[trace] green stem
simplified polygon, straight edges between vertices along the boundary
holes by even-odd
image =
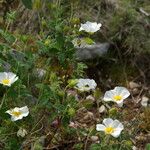
[[[104,146],[111,145],[109,144],[110,142],[110,135],[106,135],[106,137],[104,139]]]
[[[5,34],[7,32],[10,24],[10,21],[9,21],[6,27]]]
[[[5,94],[4,94],[0,105],[0,109],[1,109],[5,101],[6,96],[7,98],[7,93],[8,91],[6,87],[6,91]]]
[[[0,110],[1,109],[5,100],[5,95],[6,97],[5,93],[4,95],[1,102],[0,106]]]

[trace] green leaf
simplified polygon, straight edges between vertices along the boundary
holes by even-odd
[[[101,150],[101,148],[100,144],[91,144],[90,149],[91,150]]]
[[[32,1],[33,0],[22,0],[22,2],[26,8],[31,9],[32,9],[33,4]]]
[[[146,150],[150,150],[150,144],[149,142],[146,146]]]
[[[90,45],[94,44],[94,42],[91,38],[86,37],[85,39],[84,37],[84,41],[88,44]]]

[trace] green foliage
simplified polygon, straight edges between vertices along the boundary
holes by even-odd
[[[123,150],[129,150],[132,148],[124,145],[125,146],[122,146],[118,144],[113,143],[115,144],[113,144],[109,143],[109,145],[96,144],[92,144],[91,143],[90,150],[103,150],[107,149],[116,150],[120,149]]]
[[[14,43],[16,39],[15,38],[12,34],[9,33],[4,31],[5,30],[0,29],[0,34],[6,41],[7,42],[11,44],[13,44]]]
[[[66,67],[66,64],[68,64],[68,62],[72,63],[75,61],[75,57],[74,56],[75,50],[73,45],[71,41],[72,40],[72,36],[71,35],[67,35],[64,31],[64,29],[67,23],[65,22],[64,22],[63,18],[61,19],[60,17],[62,14],[63,13],[61,8],[58,7],[56,11],[55,12],[55,8],[53,8],[54,12],[53,20],[49,21],[46,22],[48,29],[48,33],[41,41],[37,41],[37,42],[39,46],[39,51],[38,49],[39,55],[41,55],[48,56],[51,60],[52,62],[57,61],[64,67]]]
[[[33,6],[32,0],[22,0],[22,2],[26,8],[31,9],[32,9],[32,4]]]
[[[146,146],[146,150],[150,150],[150,145],[149,142]]]
[[[137,10],[139,9],[137,5],[141,2],[135,2],[135,3],[129,0],[129,1],[124,0],[119,2],[119,10],[113,14],[111,19],[108,21],[109,31],[109,35],[113,40],[114,42],[121,43],[122,47],[120,48],[122,49],[126,52],[128,52],[131,56],[131,51],[133,55],[134,54],[146,52],[150,51],[149,50],[149,37],[148,30],[146,27],[147,22],[149,22],[149,21],[148,17],[144,16],[142,18],[142,14]],[[146,5],[146,1],[144,6],[145,7]]]

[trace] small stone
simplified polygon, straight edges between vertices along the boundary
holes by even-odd
[[[52,127],[57,128],[58,127],[60,122],[59,123],[59,119],[55,119],[51,124]]]
[[[102,105],[101,107],[100,105],[99,112],[100,113],[102,113],[106,111],[106,109],[104,105]]]
[[[145,96],[143,96],[141,101],[141,105],[144,107],[147,107],[148,105],[149,98]]]
[[[133,150],[137,150],[137,147],[133,146],[132,149]]]
[[[83,118],[84,120],[93,119],[94,118],[94,114],[91,112],[87,112],[87,113]]]
[[[129,82],[129,87],[132,89],[141,87],[140,86],[138,83],[134,82],[130,81],[132,82]]]
[[[134,95],[138,95],[139,93],[139,89],[138,88],[134,88],[132,91],[133,96]]]
[[[72,122],[70,122],[69,127],[73,128],[77,128],[78,126],[76,123]]]
[[[90,95],[86,97],[86,101],[87,100],[95,101],[95,98],[91,95]]]
[[[91,141],[95,142],[99,140],[98,136],[91,136]]]
[[[106,54],[110,46],[110,43],[96,43],[98,44],[93,44],[89,46],[81,47],[77,48],[77,50],[75,54],[78,60],[82,60],[80,61],[87,60],[91,60],[97,58],[99,58],[105,54]]]

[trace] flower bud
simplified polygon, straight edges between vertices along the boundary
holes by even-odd
[[[132,141],[128,140],[123,143],[128,147],[129,147],[133,146]]]
[[[68,115],[72,117],[73,116],[75,115],[75,109],[73,108],[69,108],[68,111]]]
[[[49,46],[50,42],[50,39],[46,39],[44,43],[45,46]]]
[[[109,115],[112,116],[116,116],[118,111],[118,109],[116,108],[111,108],[109,111]]]
[[[68,85],[69,87],[73,87],[77,84],[78,80],[79,79],[72,79],[68,80]]]

